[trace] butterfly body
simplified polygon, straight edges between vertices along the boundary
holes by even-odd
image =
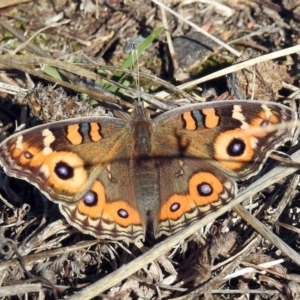
[[[0,162],[7,174],[27,181],[35,185],[51,200],[59,204],[59,208],[70,224],[82,231],[98,237],[132,241],[144,238],[146,229],[150,225],[156,237],[163,234],[170,235],[209,212],[230,201],[236,194],[235,179],[245,179],[257,173],[261,168],[269,153],[291,138],[295,128],[283,128],[271,132],[266,130],[270,126],[286,122],[294,122],[297,118],[296,113],[285,106],[269,102],[233,101],[221,101],[213,103],[188,105],[162,114],[152,120],[146,109],[138,105],[129,122],[111,117],[97,117],[74,119],[47,124],[15,134],[0,144]]]

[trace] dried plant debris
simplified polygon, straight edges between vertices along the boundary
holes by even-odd
[[[32,186],[22,181],[9,178],[1,170],[0,179],[1,208],[0,213],[0,299],[64,299],[112,273],[150,249],[159,242],[150,238],[142,245],[120,243],[105,240],[94,241],[92,237],[80,233],[66,223],[58,211],[57,205],[51,203]],[[247,224],[232,212],[228,212],[205,228],[138,271],[133,275],[106,290],[97,299],[250,299],[263,300],[286,299],[299,300],[299,266],[266,240],[258,238],[251,225]],[[174,68],[165,34],[160,34],[139,59],[139,71],[172,81],[197,78],[239,61],[299,44],[300,20],[300,6],[293,0],[284,0],[279,4],[269,1],[189,1],[170,0],[162,2],[182,16],[242,53],[247,53],[240,58],[207,38],[170,13],[166,13],[168,29],[174,47],[179,69]],[[70,21],[58,26],[48,28],[34,37],[28,45],[23,45],[17,54],[25,56],[32,54],[72,62],[91,65],[87,66],[89,70],[105,64],[119,68],[132,53],[126,53],[126,45],[146,37],[163,23],[161,11],[152,1],[44,0],[33,1],[0,8],[0,55],[9,54],[39,30],[52,23]],[[0,93],[0,126],[1,139],[13,132],[16,122],[23,128],[31,122],[51,122],[75,117],[102,115],[107,113],[101,106],[91,106],[88,100],[82,100],[81,96],[57,86],[53,87],[37,76],[43,72],[39,61],[32,69],[41,71],[30,78],[18,69],[1,64],[0,81],[29,91],[25,97],[20,95],[12,96],[6,91]],[[238,72],[224,79],[207,82],[199,87],[203,90],[205,100],[233,99],[280,100],[299,87],[298,55],[294,55],[274,61],[269,61]],[[299,217],[300,203],[298,190],[285,201],[282,195],[290,181],[286,179],[254,197],[252,213],[296,251],[300,252],[299,229]],[[141,84],[144,94],[158,90],[156,83],[142,79]],[[228,280],[223,275],[232,275],[239,270],[250,267],[254,269]],[[115,98],[124,104],[124,115],[129,112],[122,94],[118,94]],[[149,107],[157,114],[157,105],[153,102]],[[169,97],[170,108],[174,103],[174,97]],[[276,261],[277,265],[265,266]],[[274,226],[273,215],[278,222]],[[209,63],[208,57],[212,58],[213,64]],[[77,83],[80,77],[74,74]],[[114,74],[108,72],[112,80]]]
[[[228,232],[228,233],[216,236],[212,238],[210,243],[199,249],[197,256],[198,262],[196,268],[198,274],[195,280],[195,284],[199,285],[207,281],[212,275],[212,268],[216,259],[222,257],[226,257],[233,254],[235,248],[237,248],[236,242],[237,244],[238,237],[236,232]]]
[[[287,66],[283,65],[279,65],[278,63],[271,61],[266,61],[255,66],[251,68],[245,68],[235,74],[236,78],[236,86],[231,88],[236,97],[242,99],[248,99],[263,100],[267,101],[271,99],[277,99],[281,96],[279,92],[283,87],[283,82],[290,83],[294,82],[289,74]],[[235,91],[239,88],[239,92]]]
[[[46,123],[55,121],[64,120],[72,118],[90,116],[96,116],[105,115],[105,109],[100,106],[93,107],[89,104],[87,100],[79,101],[77,97],[67,95],[64,89],[60,87],[56,88],[50,86],[44,87],[40,84],[24,97],[23,103],[29,105],[32,115]]]

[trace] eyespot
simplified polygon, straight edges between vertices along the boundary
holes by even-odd
[[[86,193],[83,199],[85,205],[90,207],[93,206],[97,205],[98,199],[98,198],[97,194],[93,191],[90,191]]]
[[[263,130],[261,129],[255,134],[247,134],[247,130],[239,128],[238,129],[230,130],[221,133],[217,137],[213,144],[214,150],[214,157],[221,166],[226,168],[230,170],[237,171],[245,167],[245,163],[251,162],[255,154],[254,150],[257,146],[259,139],[255,136],[259,136]]]
[[[197,190],[199,194],[199,195],[204,197],[209,196],[213,193],[213,189],[211,185],[210,184],[206,182],[202,182],[202,183],[197,185]]]
[[[231,140],[227,148],[227,151],[228,155],[235,157],[236,156],[241,156],[245,151],[246,146],[244,141],[240,139],[236,138],[233,138],[235,139]]]
[[[61,161],[57,163],[54,169],[55,173],[59,178],[63,180],[67,180],[71,178],[73,178],[74,174],[74,169],[66,163]]]
[[[260,125],[262,127],[267,127],[270,123],[268,121],[264,120],[263,120]]]
[[[230,200],[230,190],[233,189],[230,182],[223,183],[222,178],[209,172],[199,171],[190,177],[188,191],[181,194],[173,194],[167,199],[161,208],[159,217],[159,221],[161,222],[168,221],[168,229],[170,225],[169,219],[173,220],[184,219],[183,223],[189,223],[193,220],[197,219],[202,214],[206,213],[211,210]],[[181,224],[176,225],[172,224],[173,227],[182,228]],[[183,217],[186,214],[190,214],[190,219]]]
[[[33,155],[33,154],[28,151],[25,151],[23,154],[26,159],[32,159]]]
[[[124,209],[119,209],[118,212],[118,214],[120,217],[125,219],[129,217],[129,216],[128,212]]]
[[[173,212],[174,212],[180,209],[180,204],[177,202],[176,202],[172,203],[172,205],[170,207],[170,211]]]

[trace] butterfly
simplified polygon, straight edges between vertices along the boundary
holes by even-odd
[[[147,229],[151,230],[156,238],[162,235],[169,235],[185,227],[234,198],[237,191],[236,180],[244,180],[258,173],[270,153],[285,142],[292,138],[295,128],[282,127],[272,131],[268,130],[272,125],[297,121],[297,114],[291,109],[278,103],[254,101],[218,101],[208,103],[194,104],[172,109],[151,120],[148,111],[139,103],[128,121],[112,117],[91,117],[77,118],[50,123],[19,132],[9,137],[0,144],[0,163],[7,175],[25,180],[34,185],[52,201],[58,204],[61,212],[69,223],[84,233],[90,234],[98,238],[130,241],[143,240]]]

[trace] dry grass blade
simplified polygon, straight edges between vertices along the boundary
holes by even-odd
[[[88,241],[79,243],[75,245],[70,246],[51,250],[47,251],[43,251],[43,252],[25,256],[23,257],[22,258],[24,266],[31,264],[36,261],[50,258],[68,253],[86,248],[96,244],[100,242],[98,240],[94,240],[92,241]],[[0,271],[2,271],[9,267],[18,263],[18,259],[15,258],[10,260],[0,262]]]
[[[71,300],[90,299],[105,291],[145,266],[149,263],[165,253],[174,246],[190,236],[200,228],[204,226],[243,201],[272,184],[298,170],[297,168],[279,165],[271,171],[252,184],[239,194],[236,198],[226,205],[222,207],[217,211],[206,216],[204,218],[170,237],[155,246],[147,252],[126,265],[123,266],[116,271],[108,275],[104,278],[92,284],[69,298]],[[283,242],[279,242],[275,235],[264,229],[254,228],[260,230],[272,242],[293,261],[300,266],[300,258],[299,254]],[[290,157],[294,160],[300,161],[300,150]],[[257,222],[255,227],[259,227]]]
[[[28,284],[23,283],[25,284],[17,284],[9,286],[4,286],[0,287],[0,297],[7,297],[14,296],[20,294],[30,293],[35,292],[41,292],[42,290],[42,284],[38,283]]]
[[[270,271],[271,263],[269,266],[267,262],[266,264],[255,265],[251,263],[246,262],[242,262],[242,266],[243,265],[250,268],[254,270],[263,271],[261,272],[267,273],[267,272],[271,274],[275,275],[284,279],[291,280],[296,281],[294,282],[300,283],[300,279],[295,277],[296,276],[285,274],[286,273],[281,273],[271,270]]]
[[[1,92],[5,92],[12,95],[20,95],[24,96],[30,91],[27,89],[25,89],[15,86],[1,82],[0,83],[0,90]]]
[[[259,56],[252,59],[235,64],[229,67],[213,73],[207,76],[205,76],[196,80],[177,86],[177,88],[184,89],[190,88],[198,84],[232,73],[254,65],[262,62],[278,58],[283,56],[290,55],[295,53],[300,52],[300,45],[298,45],[285,49],[277,51],[264,55]]]
[[[4,28],[13,35],[21,41],[25,43],[28,48],[29,49],[35,53],[41,56],[50,57],[50,55],[46,52],[41,49],[29,40],[20,32],[13,27],[7,22],[3,19],[0,18],[0,26]],[[0,5],[1,7],[1,3]]]
[[[100,94],[98,90],[92,90],[82,85],[77,85],[71,84],[62,80],[47,75],[40,70],[34,70],[32,66],[28,67],[28,61],[24,58],[23,64],[19,64],[15,56],[10,56],[10,59],[6,56],[7,62],[4,57],[0,57],[0,63],[4,64],[9,67],[18,69],[28,73],[29,74],[42,78],[50,82],[52,82],[73,90],[79,93],[84,93],[96,99],[100,102],[109,102],[115,104],[122,105],[127,108],[134,108],[134,106],[126,101],[119,99],[119,100],[112,97],[107,96],[103,94]],[[78,72],[78,67],[75,66],[70,69],[77,70]],[[84,71],[85,75],[88,75],[85,73],[93,74],[89,71]],[[34,57],[33,61],[38,58]],[[62,65],[66,65],[64,62]],[[31,62],[33,60],[29,60]],[[95,73],[94,75],[93,77],[95,77]]]
[[[201,28],[194,23],[189,21],[190,20],[185,19],[173,10],[168,7],[161,2],[156,0],[153,0],[151,1],[160,6],[164,9],[189,25],[193,28],[200,32],[204,35],[211,39],[238,57],[240,56],[240,53],[231,47],[224,43],[219,39],[213,36],[206,31]]]
[[[29,2],[32,0],[1,0],[0,3],[0,8],[4,8],[10,6],[12,6],[23,3]]]
[[[300,266],[300,255],[286,244],[284,241],[279,238],[263,224],[253,216],[241,205],[237,205],[232,209],[237,213],[246,221],[258,232],[267,240],[270,242],[284,253],[293,261],[299,266]],[[272,178],[269,180],[272,181]]]
[[[98,67],[104,70],[119,71],[134,76],[137,74],[133,71],[107,66],[90,66],[78,65],[50,58],[35,56],[26,56],[4,55],[0,55],[0,68],[8,68],[6,67],[22,70],[31,74],[68,88],[72,89],[75,91],[85,93],[96,99],[122,105],[128,108],[133,108],[134,106],[127,102],[120,99],[119,100],[99,93],[99,91],[95,92],[83,86],[76,84],[71,84],[65,81],[63,81],[57,78],[53,78],[47,75],[43,71],[36,70],[36,66],[48,65],[70,73],[90,79],[94,81],[100,81],[115,84],[109,79],[101,76],[94,72],[94,69]],[[193,102],[193,98],[187,93],[175,87],[162,79],[146,74],[139,73],[139,76],[144,79],[151,80],[156,83]],[[93,68],[92,71],[86,68]]]

